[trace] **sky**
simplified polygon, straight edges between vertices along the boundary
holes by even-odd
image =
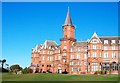
[[[91,38],[94,32],[95,32],[100,36],[117,36],[118,34],[118,3],[116,2],[60,2],[43,2],[33,2],[29,3],[21,2],[11,3],[13,2],[5,3],[6,2],[2,3],[2,59],[6,59],[9,65],[18,64],[22,67],[26,67],[30,66],[31,60],[31,49],[35,47],[38,44],[43,44],[45,40],[53,40],[60,44],[60,40],[58,39],[62,38],[63,33],[62,30],[62,26],[64,23],[66,16],[69,5],[70,10],[70,14],[72,19],[72,21],[75,27],[75,38],[79,41],[86,41],[86,40]]]

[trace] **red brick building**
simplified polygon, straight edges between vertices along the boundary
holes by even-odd
[[[69,74],[92,74],[96,71],[101,70],[108,70],[113,72],[111,73],[118,73],[119,66],[118,62],[118,58],[120,57],[120,37],[116,36],[109,36],[99,37],[95,32],[93,35],[89,40],[85,41],[76,41],[75,36],[75,27],[72,23],[71,16],[70,18],[70,13],[69,8],[68,10],[65,22],[63,26],[62,25],[63,33],[63,37],[60,39],[61,43],[59,46],[55,41],[49,40],[47,40],[43,43],[45,44],[36,45],[36,47],[32,49],[31,66],[30,66],[33,71],[42,72],[46,72],[59,73],[66,72]],[[119,54],[119,57],[118,56]]]

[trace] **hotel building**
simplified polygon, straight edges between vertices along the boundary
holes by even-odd
[[[118,74],[118,71],[120,66],[118,60],[118,59],[120,56],[120,37],[116,36],[104,36],[102,37],[98,36],[95,32],[93,35],[89,40],[85,41],[77,41],[75,38],[75,27],[72,23],[72,20],[70,16],[70,13],[69,8],[68,10],[65,22],[63,26],[62,25],[63,32],[63,36],[64,37],[60,38],[61,44],[59,45],[54,41],[50,40],[46,40],[43,44],[37,45],[36,46],[36,47],[32,49],[31,63],[30,68],[33,69],[33,72],[46,72],[59,73],[66,72],[69,74],[93,74],[96,72],[94,71],[103,70],[108,70],[115,74]]]

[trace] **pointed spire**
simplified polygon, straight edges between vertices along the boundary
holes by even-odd
[[[65,27],[65,25],[74,26],[72,24],[72,20],[71,20],[69,7],[68,6],[68,10],[66,18],[64,25]]]

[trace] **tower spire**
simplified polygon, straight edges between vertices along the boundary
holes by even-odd
[[[73,26],[72,23],[72,21],[70,15],[70,10],[68,6],[68,10],[66,18],[64,25],[65,26],[66,25]]]

